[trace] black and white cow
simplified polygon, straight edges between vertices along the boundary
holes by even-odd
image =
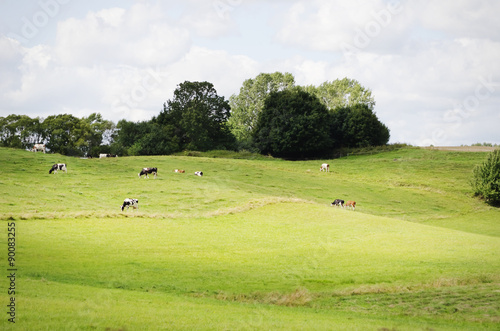
[[[335,199],[337,200],[333,200],[335,201],[331,203],[331,206],[337,206],[344,207],[344,200],[339,199]]]
[[[145,178],[149,178],[148,174],[154,174],[154,178],[158,177],[157,176],[157,168],[155,167],[153,168],[143,168],[139,174],[138,175],[140,178],[143,175],[145,175],[144,179]]]
[[[57,173],[58,169],[59,171],[63,171],[67,173],[67,168],[65,163],[57,163],[59,164],[54,164],[50,170],[49,169],[49,174],[53,173],[51,172]]]
[[[42,151],[43,151],[44,154],[46,151],[46,149],[45,144],[34,144],[33,148],[32,149],[33,152]]]
[[[201,176],[199,177],[203,176],[203,172],[201,171],[197,171],[194,173],[196,176]]]
[[[127,211],[129,207],[133,207],[134,209],[138,209],[138,199],[132,199],[129,198],[125,199],[122,206],[121,207],[122,212],[126,206],[127,207]]]
[[[99,158],[104,158],[117,157],[117,155],[113,154],[99,154]]]

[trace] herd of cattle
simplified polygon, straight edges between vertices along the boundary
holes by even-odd
[[[137,210],[138,206],[138,199],[125,198],[120,210],[124,211],[125,207],[127,208],[132,207]],[[150,168],[143,168],[138,175],[140,179],[144,174],[144,178],[149,178],[149,174],[152,174],[156,179],[158,171],[156,167]],[[67,173],[67,167],[65,163],[57,163],[53,165],[49,171],[49,174],[56,173],[59,171],[63,171]],[[204,175],[202,171],[197,171],[193,174],[200,177]],[[174,172],[177,173],[185,173],[185,170],[175,169]]]
[[[345,201],[341,199],[335,199],[330,205],[343,208],[351,208],[354,212],[356,205],[356,201]],[[150,168],[143,168],[138,174],[139,179],[143,176],[148,179],[150,174],[156,178],[157,176],[158,170],[155,166]],[[126,198],[121,206],[121,210],[124,211],[125,207],[127,208],[132,207],[137,210],[138,206],[138,199]],[[65,163],[58,163],[53,165],[49,171],[50,175],[52,172],[57,173],[57,171],[63,171],[67,173],[67,167]],[[323,163],[320,168],[320,171],[324,171],[329,172],[329,164]],[[199,176],[203,176],[203,171],[196,171],[193,175]],[[174,172],[177,173],[185,173],[185,170],[175,169]]]

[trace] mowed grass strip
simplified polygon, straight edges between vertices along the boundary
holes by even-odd
[[[464,321],[445,321],[433,318],[415,319],[414,316],[404,315],[388,317],[384,314],[367,314],[363,312],[344,311],[337,309],[314,309],[306,307],[289,307],[261,304],[227,302],[215,299],[182,297],[159,292],[138,292],[119,289],[104,289],[79,285],[63,284],[40,280],[28,280],[23,283],[22,302],[19,306],[19,314],[16,325],[8,324],[2,319],[0,323],[2,330],[189,330],[371,330],[417,330],[422,329],[445,330],[481,330],[494,329],[495,325],[490,323],[482,324]],[[2,292],[0,299],[4,300],[5,296]]]

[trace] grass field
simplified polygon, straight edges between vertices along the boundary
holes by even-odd
[[[0,296],[5,312],[0,324],[2,330],[336,330],[499,330],[500,323],[500,211],[472,197],[469,182],[473,167],[485,158],[487,154],[411,148],[371,155],[329,160],[331,173],[318,172],[321,161],[286,161],[268,158],[244,159],[174,156],[83,159],[0,148],[0,191],[2,195],[0,214],[4,229],[1,238],[3,275]],[[8,233],[13,223],[15,228],[16,268],[15,295],[8,295]],[[358,201],[355,212],[329,206],[335,198]],[[158,167],[158,179],[138,179],[141,167]],[[119,210],[124,198],[139,198],[139,210]],[[49,175],[51,164],[67,162],[68,172]],[[16,299],[16,324],[9,322],[8,305],[12,296]],[[186,169],[186,174],[173,173],[173,169]],[[204,171],[204,177],[193,176],[194,171]]]

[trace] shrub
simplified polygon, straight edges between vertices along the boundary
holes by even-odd
[[[488,158],[482,164],[475,167],[473,173],[472,185],[475,195],[484,199],[487,203],[496,205],[500,204],[500,149],[497,149],[489,154]]]

